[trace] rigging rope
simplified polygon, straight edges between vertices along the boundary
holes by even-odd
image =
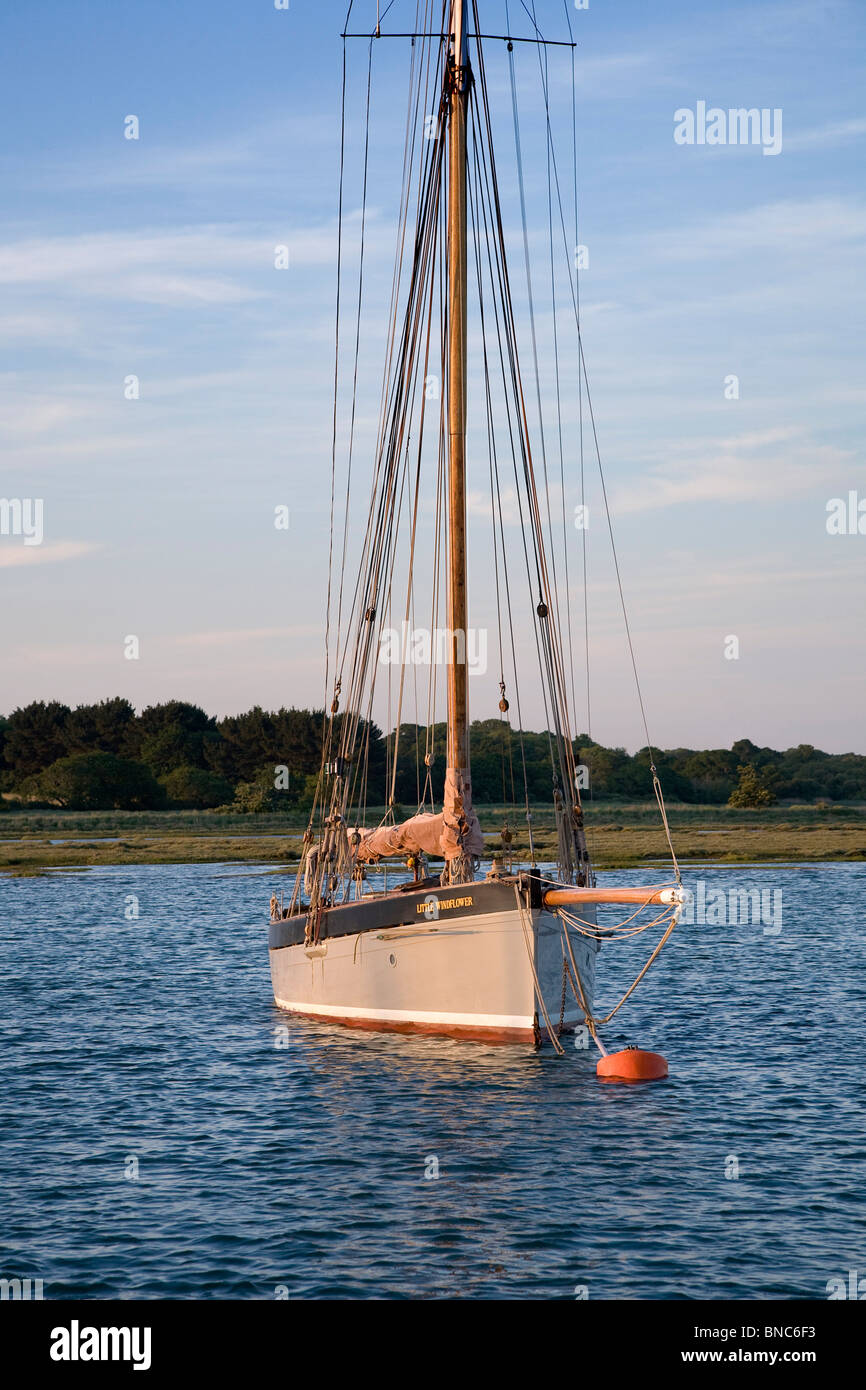
[[[444,300],[445,0],[442,3],[442,34],[413,38],[396,245],[373,471],[373,488],[343,640],[344,592],[364,297],[373,41],[368,46],[356,325],[354,337],[348,466],[334,647],[334,696],[329,717],[326,710],[323,763],[310,824],[318,806],[323,826],[331,828],[335,862],[340,860],[345,815],[355,800],[366,819],[378,652],[398,581],[398,548],[405,512],[408,531],[405,627],[414,623],[418,522],[421,508],[421,467],[429,415],[425,390],[434,338],[434,310],[437,288],[441,371],[446,367],[447,302]],[[524,795],[533,865],[535,858],[496,427],[495,403],[486,335],[488,318],[494,329],[506,429],[520,508],[518,510],[526,578],[537,616],[533,624],[554,789],[560,880],[594,882],[581,815],[572,722],[576,710],[566,515],[553,207],[556,206],[568,253],[563,204],[549,112],[548,54],[534,12],[521,4],[535,27],[547,131],[548,249],[568,642],[563,642],[513,45],[508,56],[542,478],[536,481],[492,136],[492,122],[484,59],[477,43],[477,74],[467,105],[470,167],[467,187],[482,333],[501,697],[505,703],[503,597],[507,613]],[[581,506],[585,506],[583,388],[596,452],[631,660],[652,766],[653,785],[678,884],[681,881],[648,729],[616,553],[581,336],[578,265],[567,257],[577,339]],[[340,386],[341,287],[344,250],[344,170],[346,161],[346,49],[344,36],[341,114],[338,276],[326,639],[326,707],[328,690],[336,510],[337,399]],[[427,694],[423,790],[420,784],[417,674],[414,677],[416,798],[433,809],[436,683],[432,659]],[[436,629],[444,549],[444,391],[441,393],[431,602],[431,640]],[[386,741],[386,818],[394,812],[403,721],[406,662],[401,662],[393,721]],[[586,529],[583,528],[584,644],[586,648],[587,733],[591,737]],[[574,235],[578,235],[576,85],[572,82],[572,148],[574,161]],[[419,116],[428,109],[431,91],[438,91],[436,128],[419,144]],[[503,800],[505,788],[506,727],[511,760],[511,721],[502,720]],[[436,0],[416,5],[416,22],[427,26]],[[480,29],[476,0],[470,0],[476,30]],[[391,670],[387,675],[390,714]]]
[[[662,790],[655,763],[655,751],[649,732],[648,723],[637,666],[614,535],[607,491],[590,391],[583,344],[577,293],[579,267],[575,261],[573,281],[565,231],[564,213],[550,119],[549,88],[546,66],[546,52],[538,44],[538,57],[544,100],[549,155],[554,176],[563,237],[566,244],[566,252],[576,324],[579,356],[578,373],[585,386],[607,525],[619,596],[639,707],[650,759],[653,790],[659,809],[663,828],[677,883],[681,883],[680,871],[673,844]],[[543,38],[534,18],[534,1],[532,15],[521,0],[522,6],[531,19],[539,39]],[[576,137],[574,142],[575,174],[575,218],[577,213],[576,178]]]

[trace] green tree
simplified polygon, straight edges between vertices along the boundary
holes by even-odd
[[[230,802],[233,797],[233,788],[227,780],[214,772],[200,768],[183,766],[173,770],[159,779],[171,803],[183,809],[210,809]]]
[[[6,756],[8,721],[5,717],[0,716],[0,791],[12,785],[14,774],[12,769],[6,760]],[[0,798],[0,806],[4,805]]]
[[[262,767],[269,763],[274,767],[285,766],[294,780],[319,772],[324,714],[318,710],[281,709],[273,713],[257,706],[246,713],[225,718],[217,725],[220,741],[207,747],[208,765],[232,781],[252,781]],[[369,777],[375,780],[384,765],[384,745],[380,731],[372,724],[369,729]],[[361,720],[359,727],[359,746],[363,747],[367,741],[367,724]],[[335,737],[339,737],[342,721],[341,715],[335,719]]]
[[[755,767],[750,764],[742,764],[739,769],[739,779],[738,784],[729,798],[728,805],[735,808],[744,809],[761,808],[772,804],[775,800],[773,793],[764,784]]]
[[[251,710],[236,716],[229,716],[218,722],[217,729],[220,736],[218,742],[209,744],[206,751],[210,767],[233,783],[252,780],[261,766],[273,741],[273,728],[271,716],[258,705]]]
[[[166,794],[147,767],[131,760],[118,758],[111,754],[98,752],[77,754],[59,759],[46,769],[22,783],[20,789],[21,794],[74,810],[124,810],[157,809],[165,805]]]
[[[65,727],[70,713],[69,707],[56,701],[48,702],[39,701],[14,710],[8,720],[6,732],[5,759],[18,778],[26,777],[46,768],[66,753]]]
[[[121,755],[126,751],[136,716],[134,708],[127,699],[117,697],[89,705],[80,705],[71,711],[65,723],[65,740],[67,753],[98,751]]]
[[[190,766],[203,768],[209,766],[208,753],[212,744],[218,743],[220,738],[215,721],[199,707],[183,701],[172,701],[146,708],[131,727],[127,745],[130,754],[151,768],[157,776],[166,774],[176,768]]]
[[[305,775],[318,772],[321,759],[322,735],[324,720],[322,712],[282,708],[270,716],[271,741],[267,748],[268,758],[273,760],[273,764],[288,766],[291,776],[300,778]],[[341,716],[335,720],[335,729],[341,728]],[[359,742],[363,737],[363,722],[359,729]]]
[[[692,784],[695,801],[720,805],[726,803],[736,783],[738,760],[731,750],[705,750],[677,749],[666,753],[676,771],[682,773]]]
[[[240,782],[234,789],[234,798],[231,809],[244,814],[272,813],[287,807],[286,793],[277,791],[274,786],[274,774],[272,768],[265,768],[260,771],[252,782]]]
[[[666,752],[654,750],[654,762],[659,780],[664,796],[668,799],[675,799],[688,803],[695,802],[697,798],[692,781],[680,771]],[[635,769],[642,784],[641,796],[652,794],[651,755],[649,748],[641,748],[635,756]]]

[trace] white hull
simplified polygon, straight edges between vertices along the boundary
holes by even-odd
[[[546,1036],[545,1010],[554,1029],[571,1029],[584,1018],[568,982],[563,1013],[563,920],[545,909],[511,907],[484,913],[482,900],[471,915],[454,914],[329,937],[315,945],[289,944],[269,950],[275,1003],[289,1012],[366,1028],[441,1034],[486,1041],[535,1043]],[[597,943],[572,930],[569,939],[588,1009],[592,1008]],[[475,891],[482,885],[470,885],[477,900],[485,896]]]

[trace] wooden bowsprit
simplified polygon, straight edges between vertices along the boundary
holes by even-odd
[[[632,1046],[609,1054],[597,1034],[597,1027],[609,1021],[636,987],[660,952],[678,921],[689,894],[681,887],[600,889],[596,887],[561,886],[548,890],[543,897],[545,906],[555,909],[562,920],[564,937],[574,974],[572,984],[578,1004],[583,1010],[591,1036],[602,1054],[596,1066],[597,1077],[603,1081],[630,1083],[665,1079],[669,1073],[667,1060],[660,1054]],[[566,907],[598,905],[637,905],[639,910],[648,906],[672,907],[666,929],[659,943],[632,984],[614,1008],[602,1019],[593,1019],[587,1011],[568,936]]]

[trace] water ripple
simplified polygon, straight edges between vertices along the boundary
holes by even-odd
[[[782,888],[785,915],[778,935],[754,925],[682,926],[609,1032],[609,1046],[634,1041],[664,1052],[672,1065],[669,1081],[640,1089],[599,1085],[591,1053],[568,1047],[566,1055],[355,1031],[290,1020],[288,1046],[276,1046],[284,1016],[272,1005],[266,947],[267,878],[209,866],[121,867],[0,882],[0,952],[5,1002],[0,1030],[5,1077],[0,1104],[0,1172],[7,1208],[2,1277],[41,1278],[53,1298],[493,1297],[570,1298],[584,1285],[592,1298],[822,1298],[829,1278],[866,1267],[862,1193],[866,1174],[863,901],[866,865],[707,870],[713,887]],[[601,953],[598,1007],[613,1004],[635,973],[647,947],[640,938]],[[139,919],[124,917],[131,893],[139,899]],[[642,874],[625,872],[610,882],[641,882]],[[424,1178],[436,1158],[439,1177]]]

